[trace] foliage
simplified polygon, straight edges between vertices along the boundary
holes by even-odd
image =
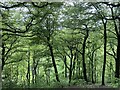
[[[116,2],[116,4],[112,3],[96,2],[98,3],[72,2],[71,4],[67,2],[38,2],[40,3],[34,2],[5,2],[0,4],[2,20],[0,21],[2,24],[1,31],[2,29],[2,44],[1,48],[2,52],[2,80],[4,88],[18,88],[16,87],[25,88],[45,88],[70,87],[74,86],[79,87],[98,87],[101,83],[105,82],[106,86],[111,87],[119,87],[120,85],[119,74],[120,76],[120,66],[118,63],[120,59],[119,55],[120,53],[120,41],[119,22],[119,3]],[[104,76],[105,80],[101,79],[104,70]],[[105,66],[105,70],[101,69]],[[106,31],[106,37],[105,34],[105,29]]]

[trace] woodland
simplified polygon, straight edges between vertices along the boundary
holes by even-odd
[[[86,87],[90,88],[97,87],[107,87],[116,88],[120,87],[120,2],[76,2],[71,2],[0,2],[0,28],[1,36],[0,34],[1,43],[0,48],[2,57],[0,63],[1,61],[1,73],[2,87],[5,88],[48,88],[81,87]]]

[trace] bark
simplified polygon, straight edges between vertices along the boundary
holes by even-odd
[[[109,77],[109,81],[111,84],[112,76],[112,70],[113,66],[112,68],[112,62],[110,62],[109,65],[109,72],[110,72]]]
[[[17,68],[16,72],[18,73],[16,73],[17,79],[16,77],[16,82],[18,82],[19,74],[19,65],[18,63]]]
[[[89,76],[92,78],[89,78],[93,80],[91,80],[94,85],[96,78],[96,53],[95,53],[97,49],[101,48],[99,47],[95,48],[95,45],[92,46],[92,51],[89,52],[91,52],[90,55],[91,56],[88,56],[90,60],[90,66],[91,66],[89,71],[91,72],[92,70],[92,72]],[[95,75],[95,79],[94,77]],[[90,76],[90,75],[91,75],[92,76]]]
[[[94,73],[95,80],[95,84],[97,81],[97,70],[96,72],[97,67],[96,64],[97,66],[96,57],[96,53],[95,55],[94,65],[95,69],[94,68],[95,75]]]
[[[39,60],[36,60],[35,55],[36,52],[34,50],[33,59],[32,72],[32,82],[33,84],[37,82],[36,78],[37,76],[37,68]]]
[[[78,61],[78,66],[79,74],[78,72],[79,78],[81,74],[80,70],[81,72],[80,65],[80,61]]]
[[[78,79],[80,76],[80,61],[78,59],[78,54],[76,60],[77,60],[76,71],[76,75]]]
[[[58,74],[58,72],[55,60],[53,52],[53,48],[51,44],[48,44],[51,56],[54,69],[56,78],[57,81],[60,82]]]
[[[35,4],[35,2],[32,2],[32,5],[35,7],[39,8],[43,8],[49,4],[48,2],[45,2],[47,3],[41,6]]]
[[[120,78],[120,19],[118,19],[119,21],[119,28],[118,33],[119,31],[117,38],[117,43],[118,41],[117,45],[118,43],[117,48],[117,53],[116,66],[116,77],[119,78]]]
[[[1,71],[2,73],[1,67],[0,65],[0,90],[2,90],[2,74]]]
[[[88,81],[92,80],[91,79],[91,61],[89,59],[88,68]]]
[[[96,83],[94,81],[94,60],[93,62],[94,58],[94,54],[95,50],[93,50],[92,55],[91,62],[92,74],[92,83]],[[93,47],[94,49],[94,46]]]
[[[64,65],[65,69],[65,78],[67,78],[67,69],[66,65],[68,64]],[[64,58],[64,62],[66,63],[66,55]]]
[[[35,71],[36,73],[35,64],[35,59],[33,55],[33,60],[32,73],[32,82],[34,85],[35,81],[35,73],[36,75]]]
[[[73,77],[75,74],[75,68],[76,64],[77,52],[75,52],[73,62],[73,67],[72,69],[73,73]]]
[[[0,5],[1,8],[9,9],[18,7],[22,6],[27,2],[25,2],[21,3],[15,4],[11,6]]]
[[[72,65],[73,67],[72,63],[73,55],[71,47],[70,49],[71,55],[70,59],[70,63],[69,76],[69,83],[70,85],[72,74],[72,69],[73,71]]]
[[[4,57],[5,53],[5,47],[3,42],[2,45],[2,70],[3,70],[5,63],[5,55]]]
[[[118,36],[118,40],[117,43],[118,41],[117,50],[117,55],[116,64],[116,68],[115,77],[118,78],[120,77],[120,33]]]
[[[92,71],[92,83],[96,83],[94,81],[94,69],[93,62],[93,58],[91,63],[93,64],[91,64],[92,66],[91,65]]]
[[[84,80],[87,81],[86,66],[85,59],[85,52],[86,42],[89,35],[88,36],[89,31],[87,30],[86,29],[86,34],[84,38],[83,45],[82,57],[83,61],[82,63],[83,65],[83,70]]]
[[[105,77],[105,73],[106,61],[106,49],[107,41],[107,37],[106,26],[107,22],[103,23],[104,25],[104,60],[102,73],[102,85],[105,85],[105,79],[104,81]]]
[[[45,65],[44,69],[46,80],[46,82],[49,86],[50,84],[50,71],[48,67],[46,66]],[[49,61],[48,62],[49,64]]]
[[[27,73],[26,77],[27,79],[28,87],[30,87],[30,50],[28,53],[28,60],[27,64],[28,62]]]

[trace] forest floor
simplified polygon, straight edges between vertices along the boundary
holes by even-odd
[[[89,85],[77,86],[69,86],[63,88],[114,88],[112,86],[104,85],[99,85],[91,84],[93,85]]]

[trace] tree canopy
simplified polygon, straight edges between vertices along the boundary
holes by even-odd
[[[77,86],[80,87],[99,87],[103,86],[110,87],[120,87],[120,10],[120,2],[70,2],[72,3],[64,2],[3,2],[5,3],[0,2],[0,14],[2,18],[0,22],[1,22],[0,27],[2,33],[0,37],[2,43],[0,48],[2,57],[1,60],[2,84],[3,88],[27,88],[63,87]]]

